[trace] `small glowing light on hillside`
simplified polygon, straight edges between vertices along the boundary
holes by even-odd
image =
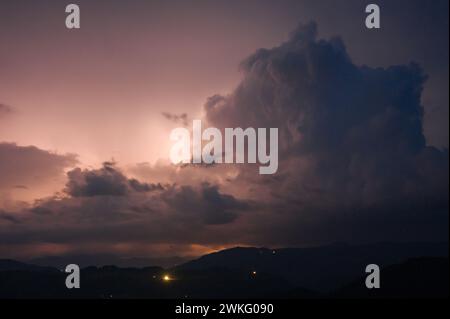
[[[254,270],[252,273],[253,276],[256,276],[257,274],[256,270],[255,272]]]
[[[164,275],[162,279],[163,279],[163,281],[167,282],[172,280],[173,279],[169,276],[171,275]]]

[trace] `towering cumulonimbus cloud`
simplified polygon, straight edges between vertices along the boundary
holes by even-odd
[[[285,43],[271,49],[260,49],[243,61],[241,65],[243,79],[232,93],[226,96],[216,95],[208,99],[204,108],[208,124],[219,127],[279,127],[280,165],[278,177],[265,178],[252,176],[257,185],[263,180],[272,196],[273,211],[292,211],[290,227],[297,224],[299,233],[305,227],[316,230],[315,239],[323,238],[320,225],[334,224],[336,238],[352,229],[359,233],[371,223],[381,225],[380,219],[386,221],[382,232],[388,239],[401,227],[406,237],[418,236],[437,235],[444,237],[449,230],[441,226],[448,218],[448,153],[426,145],[423,129],[423,107],[421,103],[421,93],[426,77],[419,65],[413,63],[382,68],[373,68],[355,65],[346,51],[343,41],[337,37],[327,40],[318,39],[316,23],[298,26]],[[249,181],[249,171],[241,171],[242,179]],[[427,226],[419,227],[424,221],[428,222]]]

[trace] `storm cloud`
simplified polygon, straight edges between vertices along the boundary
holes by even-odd
[[[15,212],[0,210],[0,252],[16,247],[27,247],[52,243],[72,250],[94,242],[108,250],[112,250],[119,245],[144,246],[148,247],[157,245],[180,244],[188,245],[192,243],[211,244],[215,233],[222,228],[237,222],[240,216],[250,209],[250,203],[220,191],[219,186],[206,183],[179,186],[175,184],[150,184],[128,177],[113,163],[106,162],[101,168],[92,170],[76,168],[68,172],[65,192],[37,201],[31,206]]]
[[[320,39],[315,22],[297,27],[285,43],[270,49],[259,49],[240,63],[242,78],[235,90],[226,95],[217,94],[207,99],[204,106],[205,122],[213,127],[277,127],[279,131],[279,171],[272,176],[262,176],[247,165],[226,165],[177,167],[163,164],[143,164],[121,169],[114,163],[105,163],[98,169],[75,168],[68,172],[62,194],[40,200],[16,214],[5,209],[0,212],[0,240],[4,251],[10,247],[40,243],[55,243],[77,248],[93,243],[102,244],[102,249],[146,245],[216,245],[301,246],[343,241],[350,242],[448,240],[448,193],[449,189],[448,152],[428,145],[423,132],[424,109],[421,97],[428,76],[417,63],[378,68],[354,64],[342,38]],[[1,184],[31,186],[28,178],[43,169],[51,176],[74,164],[74,157],[56,155],[31,147],[25,148],[10,144],[0,144],[0,161]],[[182,123],[187,117],[167,114],[166,119]],[[24,172],[23,179],[16,177],[17,172]],[[26,161],[33,157],[33,166]]]
[[[334,239],[339,240],[354,230],[353,240],[370,228],[370,221],[380,226],[378,234],[364,240],[382,240],[383,236],[392,239],[398,229],[398,239],[411,239],[419,232],[422,237],[448,237],[448,228],[441,226],[448,221],[448,152],[427,146],[423,131],[423,108],[420,95],[427,77],[420,66],[414,63],[383,68],[373,68],[355,65],[347,53],[343,40],[338,37],[328,40],[318,39],[316,23],[302,25],[292,33],[288,41],[271,49],[260,49],[241,63],[243,79],[234,92],[226,96],[215,95],[208,100],[204,108],[209,124],[218,127],[278,127],[280,134],[280,168],[278,176],[271,179],[255,176],[250,179],[248,170],[241,171],[241,179],[263,186],[255,188],[258,193],[265,187],[272,196],[268,200],[272,206],[272,225],[287,216],[277,217],[275,211],[291,212],[288,228],[296,228],[291,232],[302,233],[305,229],[315,241],[330,240],[323,230],[333,224]],[[282,229],[273,237],[284,236]]]
[[[147,192],[158,189],[162,191],[163,187],[161,184],[152,184],[142,183],[135,179],[129,179],[111,162],[104,162],[102,168],[95,170],[82,170],[79,168],[69,171],[67,175],[69,179],[66,186],[66,192],[73,197],[83,197],[104,196],[108,195],[113,196],[124,196],[133,191],[136,192]]]

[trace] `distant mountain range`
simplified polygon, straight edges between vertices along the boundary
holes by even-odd
[[[164,269],[159,267],[129,268],[120,268],[116,266],[90,267],[83,268],[81,274],[81,289],[68,290],[65,286],[65,273],[55,268],[28,264],[10,260],[0,260],[0,298],[211,298],[310,298],[325,297],[329,298],[406,297],[448,297],[448,243],[413,243],[402,244],[384,243],[371,245],[357,246],[338,244],[321,247],[296,249],[234,248],[207,255],[195,260],[173,267]],[[365,286],[365,267],[373,262],[382,268],[381,275],[382,289],[369,291]],[[167,274],[171,280],[163,280]],[[70,262],[77,263],[77,259]]]
[[[336,244],[328,246],[305,248],[268,249],[264,248],[234,248],[207,255],[193,261],[188,262],[175,268],[179,270],[202,270],[214,268],[221,268],[237,270],[254,271],[276,275],[287,280],[295,285],[323,292],[331,291],[357,277],[365,274],[365,267],[370,264],[376,264],[381,267],[406,261],[408,259],[419,257],[448,257],[449,248],[448,243],[381,243],[375,244],[355,246],[343,244]]]
[[[154,265],[166,268],[170,268],[188,261],[188,258],[178,257],[178,256],[162,258],[145,258],[141,257],[125,258],[109,254],[97,254],[93,255],[79,255],[57,256],[47,256],[23,261],[35,265],[53,267],[60,269],[64,268],[66,265],[74,263],[82,267],[97,266],[114,265],[118,267],[130,267],[141,268]]]
[[[4,259],[0,259],[0,271],[22,271],[41,272],[56,271],[54,268],[50,267],[44,267],[36,265],[28,264],[20,262],[14,260]]]

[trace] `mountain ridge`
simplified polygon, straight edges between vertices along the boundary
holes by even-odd
[[[361,245],[352,245],[341,243],[324,246],[301,248],[287,248],[273,249],[261,247],[235,247],[204,255],[200,257],[173,267],[161,268],[160,272],[180,273],[235,272],[246,274],[263,274],[273,278],[278,278],[297,287],[322,293],[329,293],[365,274],[365,267],[369,264],[376,264],[383,267],[401,263],[413,258],[434,257],[448,257],[448,243],[381,243]],[[64,266],[53,268],[42,263],[38,265],[23,263],[11,260],[0,260],[0,271],[10,270],[31,271],[62,271]],[[141,267],[123,266],[112,265],[108,269],[108,265],[89,267],[80,264],[80,268],[91,268],[100,270],[111,269],[123,270],[128,269],[159,269],[155,264],[146,264]],[[67,258],[73,263],[77,264],[76,258]]]

